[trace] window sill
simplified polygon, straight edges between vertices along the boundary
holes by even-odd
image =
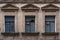
[[[19,32],[2,32],[1,34],[5,36],[18,36],[19,34]]]
[[[29,36],[38,36],[39,34],[39,32],[22,32],[22,35]]]
[[[42,35],[49,36],[55,36],[60,34],[57,32],[44,32],[46,33],[42,33]]]

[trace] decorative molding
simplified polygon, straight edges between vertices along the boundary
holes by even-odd
[[[9,4],[6,5],[2,7],[1,6],[1,10],[6,11],[17,11],[19,8],[13,5]]]
[[[22,35],[25,36],[38,36],[39,34],[39,32],[22,32]]]
[[[60,34],[57,32],[45,32],[43,33],[42,34],[42,35],[47,36],[56,36]]]
[[[34,5],[30,4],[26,5],[20,8],[25,11],[31,11],[29,12],[33,11],[36,11],[40,9],[40,8]]]
[[[5,36],[18,36],[19,34],[19,32],[2,32],[1,34]]]
[[[50,5],[47,5],[43,7],[42,6],[42,10],[50,12],[48,11],[55,11],[59,10],[59,7],[56,6],[52,4],[48,4]]]

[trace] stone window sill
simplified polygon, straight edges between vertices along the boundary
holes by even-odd
[[[18,36],[19,34],[19,32],[2,32],[1,34],[5,36]]]
[[[34,33],[30,32],[22,32],[22,35],[29,36],[38,36],[39,34],[39,32],[32,32]]]

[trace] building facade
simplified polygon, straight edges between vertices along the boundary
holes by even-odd
[[[0,40],[60,40],[60,0],[0,0]]]

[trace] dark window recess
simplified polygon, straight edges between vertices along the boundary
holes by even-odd
[[[24,35],[32,35],[30,36],[35,35],[33,36],[40,34],[37,32],[35,32],[35,16],[25,16],[25,32],[21,33]]]
[[[33,16],[26,16],[25,19],[25,32],[35,32],[35,17]]]
[[[54,35],[59,34],[55,32],[55,16],[45,16],[45,33],[42,34],[45,35]]]
[[[3,35],[8,35],[9,36],[18,34],[17,35],[19,34],[15,32],[15,24],[14,26],[15,22],[15,17],[13,16],[5,16],[5,32],[2,32]]]
[[[55,16],[46,16],[45,19],[45,32],[55,32]]]
[[[5,32],[15,32],[14,23],[15,21],[14,16],[5,16]]]

